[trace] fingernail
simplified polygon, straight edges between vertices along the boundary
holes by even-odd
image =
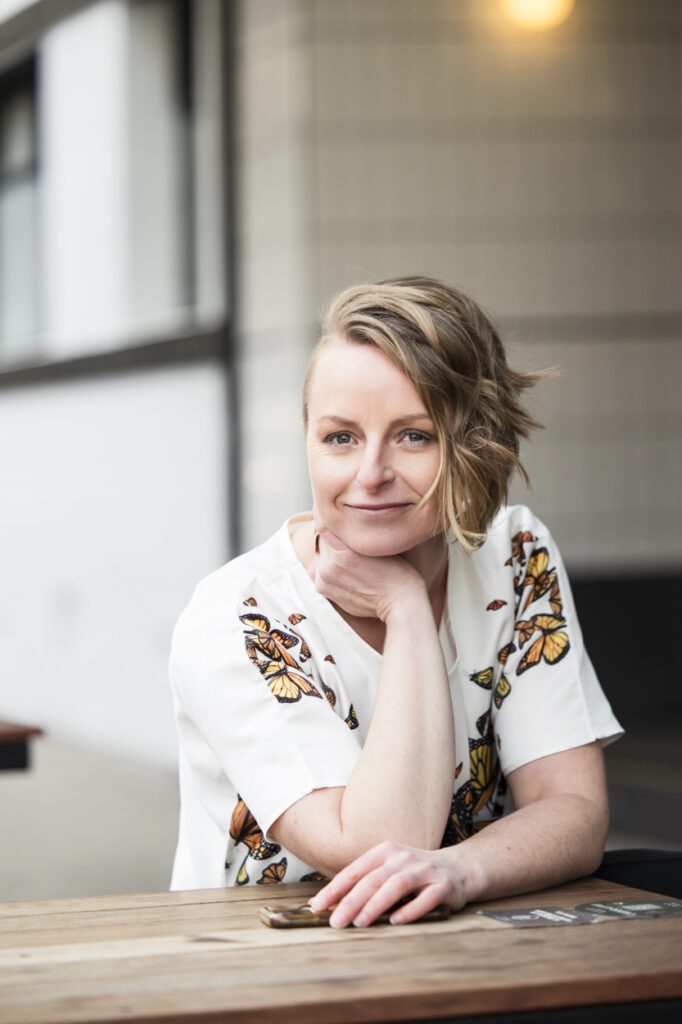
[[[353,925],[356,927],[362,927],[366,925],[368,921],[367,916],[363,914],[359,914],[353,921]]]

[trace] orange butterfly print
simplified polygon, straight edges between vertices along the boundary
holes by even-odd
[[[306,619],[306,616],[300,613],[293,613],[288,616],[288,622],[294,626]]]
[[[492,665],[482,670],[469,674],[469,679],[484,689],[489,690],[492,686],[494,671]]]
[[[313,871],[301,877],[300,882],[326,882],[330,880],[328,878],[318,871]]]
[[[250,810],[243,800],[238,796],[236,805],[232,813],[229,831],[232,839],[238,844],[242,843],[247,846],[251,857],[257,860],[264,860],[280,852],[281,848],[278,844],[266,842],[263,837],[263,833]]]
[[[492,734],[492,727],[491,712],[489,708],[476,720],[476,727],[481,737],[490,737]]]
[[[345,719],[346,723],[351,730],[353,730],[359,727],[359,723],[356,712],[353,705],[351,703],[348,715]]]
[[[441,847],[450,846],[467,838],[483,826],[473,821],[473,816],[477,814],[496,798],[495,793],[504,793],[504,781],[496,754],[493,739],[489,711],[477,721],[477,729],[482,734],[480,738],[468,740],[470,778],[457,789],[453,796],[447,825],[441,843]],[[503,807],[496,808],[498,816],[502,812]],[[458,766],[457,777],[461,766]]]
[[[298,663],[289,653],[289,649],[299,643],[300,637],[275,628],[270,630],[270,622],[266,616],[257,613],[241,615],[240,619],[248,628],[245,632],[245,644],[248,657],[257,667],[266,680],[273,695],[282,703],[293,703],[299,701],[303,695],[321,698],[320,694],[309,677],[303,673]]]
[[[253,597],[249,597],[243,601],[243,604],[247,606],[256,606],[257,602],[255,598]]]
[[[528,594],[520,612],[522,613],[528,605],[536,601],[550,590],[557,581],[556,569],[548,569],[549,559],[549,554],[546,548],[542,547],[534,550],[530,557],[524,579],[522,584],[521,591],[528,590]]]
[[[512,653],[516,650],[516,646],[513,642],[509,642],[502,647],[498,652],[497,657],[500,664],[505,665],[511,653]]]
[[[336,695],[333,689],[322,682],[322,686],[323,692],[325,696],[332,708],[336,707]]]
[[[523,544],[534,542],[537,538],[529,531],[519,531],[512,539],[512,553],[505,563],[505,565],[512,565],[514,560],[518,561],[521,565],[525,564],[526,558]]]
[[[472,805],[474,796],[471,781],[466,781],[456,791],[453,795],[449,814],[443,837],[441,841],[441,847],[451,846],[466,839],[471,835],[473,830],[472,817]]]
[[[283,857],[281,861],[267,866],[263,871],[260,879],[257,880],[257,884],[275,884],[283,881],[287,870],[287,858]]]
[[[561,616],[563,611],[563,603],[558,582],[559,581],[555,579],[550,589],[549,603],[552,611],[557,615]]]
[[[496,778],[495,765],[496,761],[494,747],[492,741],[488,739],[469,740],[470,750],[470,779],[474,800],[471,813],[475,815],[484,808],[491,798]]]
[[[273,694],[280,703],[294,703],[299,701],[302,695],[323,698],[308,676],[307,678],[298,668],[294,669],[291,665],[277,660],[272,660],[259,663],[259,668]]]
[[[298,635],[275,628],[270,631],[270,634],[281,648],[288,650],[295,646],[299,643],[300,639]]]
[[[503,702],[510,693],[512,688],[506,676],[502,674],[499,679],[494,691],[494,700],[495,706],[499,709],[502,705]]]
[[[533,616],[531,620],[534,626],[534,631],[541,631],[540,637],[534,641],[524,654],[516,670],[516,674],[519,675],[538,664],[542,660],[551,665],[557,663],[564,658],[570,649],[570,643],[568,635],[565,631],[566,623],[564,619],[549,615],[538,614]]]
[[[495,599],[489,603],[486,607],[486,611],[495,611],[507,605],[507,601],[500,599]]]
[[[332,664],[336,664],[335,660],[331,654],[329,654],[324,657],[324,661],[326,661]]]
[[[259,668],[263,661],[261,660],[262,656],[262,652],[254,643],[247,641],[244,642],[247,655],[250,661]]]
[[[521,647],[528,641],[536,630],[536,628],[532,620],[525,620],[521,619],[516,622],[514,629],[519,632],[519,643]]]
[[[282,659],[293,666],[297,663],[288,655],[287,651],[299,642],[299,637],[278,629],[271,629],[269,620],[266,616],[259,613],[247,613],[239,617],[241,622],[249,627],[245,632],[245,642],[267,657]]]

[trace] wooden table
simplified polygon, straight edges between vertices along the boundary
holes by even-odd
[[[639,1015],[622,1017],[613,1005],[640,1001],[643,1020],[673,1019],[682,1006],[682,917],[521,930],[479,916],[471,906],[445,922],[341,930],[325,929],[273,930],[258,922],[261,905],[304,902],[318,886],[306,884],[216,890],[1,904],[0,909],[0,1021],[18,1024],[75,1024],[79,1022],[254,1022],[293,1021],[309,1024],[355,1021],[468,1020],[477,1014],[518,1014],[512,1020],[574,1019],[570,1009],[551,1018],[546,1011],[559,1007],[601,1007],[582,1019],[634,1020]],[[642,892],[587,878],[543,893],[490,902],[482,907],[573,906],[591,900],[640,896]],[[46,849],[45,870],[49,872],[49,853]]]
[[[29,768],[29,743],[31,739],[42,734],[42,730],[36,727],[0,720],[0,770],[23,770]]]

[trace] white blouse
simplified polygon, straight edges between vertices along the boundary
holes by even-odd
[[[290,805],[317,788],[345,786],[361,753],[376,701],[382,656],[366,643],[319,593],[293,548],[292,535],[310,516],[310,512],[289,519],[267,542],[224,565],[198,584],[174,631],[169,667],[180,743],[180,826],[171,889],[188,889],[321,879],[320,873],[268,837],[268,828]],[[622,734],[585,650],[566,573],[557,547],[545,525],[525,506],[506,506],[497,514],[483,546],[468,555],[457,542],[449,545],[447,597],[439,632],[451,689],[458,766],[451,808],[441,845],[459,842],[508,810],[506,776],[515,769],[538,758],[597,740],[607,743]]]

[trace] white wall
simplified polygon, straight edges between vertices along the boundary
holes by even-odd
[[[517,348],[517,359],[536,366],[560,365],[561,377],[540,387],[533,408],[547,428],[522,448],[522,457],[534,486],[530,496],[520,483],[513,486],[512,497],[530,504],[551,528],[574,575],[593,576],[645,571],[679,572],[682,562],[682,413],[678,384],[682,378],[682,341],[642,336],[621,340],[579,339],[525,342]]]
[[[171,631],[197,580],[227,559],[227,519],[225,485],[226,433],[223,374],[208,365],[4,392],[0,404],[0,436],[15,440],[0,447],[0,476],[3,486],[0,526],[4,586],[0,592],[0,705],[2,716],[39,724],[53,734],[167,766],[175,763],[176,745],[167,670]]]

